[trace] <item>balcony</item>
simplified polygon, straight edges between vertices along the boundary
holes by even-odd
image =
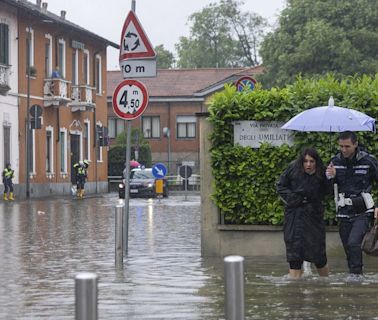
[[[65,105],[72,101],[71,100],[68,94],[70,90],[70,81],[58,78],[45,79],[44,88],[44,106],[46,107],[50,106],[54,106]]]
[[[2,95],[6,95],[9,90],[11,89],[9,85],[9,78],[10,70],[10,66],[0,64],[0,94]]]
[[[94,97],[96,96],[94,93],[95,88],[87,85],[72,85],[71,96],[72,101],[67,105],[71,107],[72,112],[81,111],[91,111],[95,108],[95,104]]]

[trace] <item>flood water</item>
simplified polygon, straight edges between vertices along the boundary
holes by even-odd
[[[64,199],[48,199],[0,204],[0,319],[75,319],[74,277],[81,272],[95,272],[99,277],[98,295],[99,299],[98,311],[100,319],[224,319],[223,259],[219,258],[202,258],[200,254],[200,197],[190,196],[185,201],[183,196],[173,196],[164,200],[134,199],[130,200],[130,218],[128,255],[125,259],[123,270],[115,267],[115,247],[114,242],[116,193],[103,197],[80,200]],[[247,259],[245,263],[245,293],[246,319],[378,319],[378,258],[366,257],[365,262],[365,275],[361,278],[353,278],[346,274],[346,264],[342,252],[329,253],[330,278],[318,278],[315,273],[307,272],[303,280],[291,281],[286,278],[287,265],[284,257],[259,258]]]

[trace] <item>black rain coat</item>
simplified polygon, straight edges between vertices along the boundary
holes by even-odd
[[[284,229],[284,239],[286,247],[286,251],[287,261],[307,261],[317,263],[326,259],[325,233],[324,212],[324,207],[322,203],[326,195],[332,191],[331,183],[325,178],[321,178],[315,175],[310,175],[306,173],[296,171],[293,162],[281,176],[277,185],[277,191],[285,204]]]

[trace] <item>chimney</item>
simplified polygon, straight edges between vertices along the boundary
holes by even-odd
[[[36,0],[36,4],[38,8],[42,8],[41,7],[42,0]]]
[[[61,18],[64,19],[65,19],[66,15],[66,11],[65,10],[61,10]]]
[[[47,4],[47,2],[43,2],[42,5],[42,7],[43,11],[47,11],[48,2]]]

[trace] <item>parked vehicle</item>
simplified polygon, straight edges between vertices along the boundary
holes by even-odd
[[[156,188],[156,179],[153,175],[152,168],[136,168],[131,170],[130,175],[130,197],[157,197]],[[167,180],[163,177],[163,197],[168,197],[168,185]],[[124,182],[119,186],[119,194],[120,198],[124,198],[125,189]]]

